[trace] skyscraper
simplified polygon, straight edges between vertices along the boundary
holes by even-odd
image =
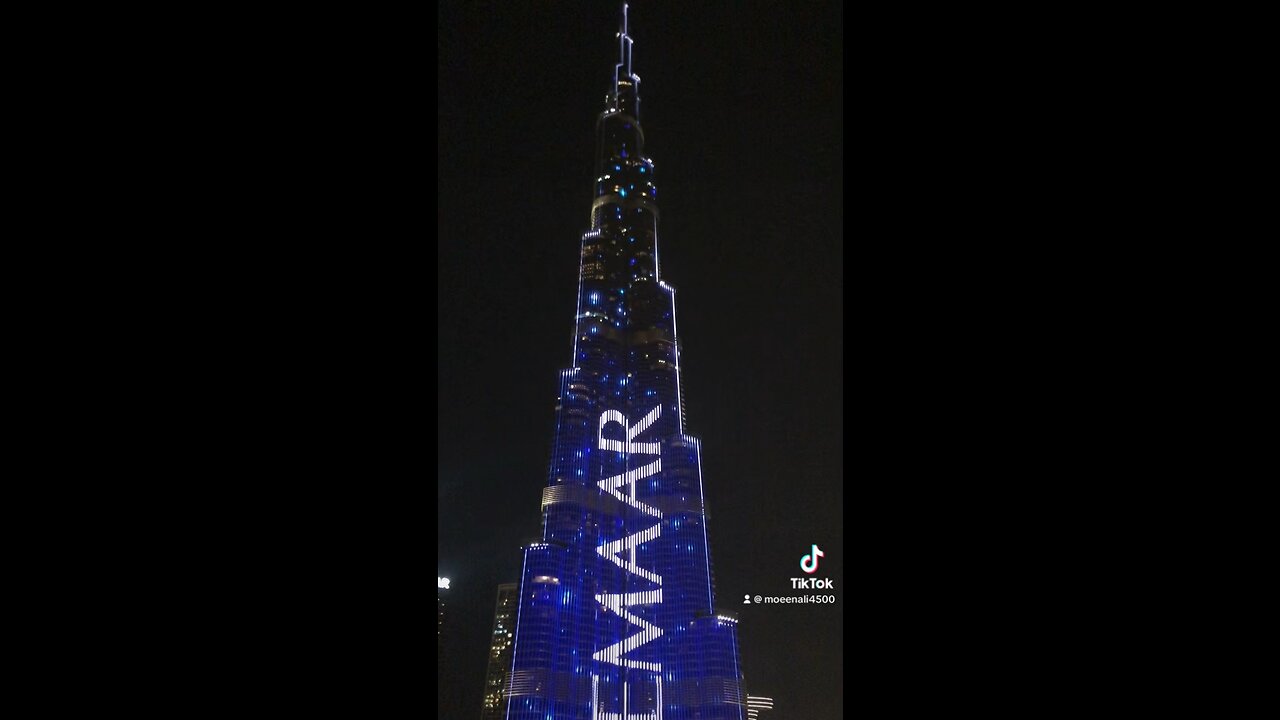
[[[734,615],[715,609],[700,463],[701,445],[685,428],[674,289],[660,279],[655,164],[645,153],[640,118],[639,78],[632,69],[632,42],[624,3],[612,84],[596,126],[596,180],[588,230],[582,235],[576,321],[571,368],[561,371],[548,482],[542,498],[543,537],[524,546],[507,714],[508,720],[741,720],[745,714]]]
[[[482,720],[497,720],[505,716],[507,703],[506,691],[512,656],[511,650],[515,626],[516,605],[518,598],[518,583],[506,583],[498,586],[493,627],[490,642],[489,662],[485,682]]]

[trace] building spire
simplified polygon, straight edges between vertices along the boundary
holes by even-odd
[[[631,73],[631,50],[632,40],[629,36],[628,31],[628,2],[622,2],[621,24],[619,33],[620,43],[620,51],[619,68],[623,69],[628,77]]]
[[[619,62],[615,65],[614,84],[610,99],[610,109],[626,112],[638,118],[639,97],[638,88],[640,80],[639,76],[634,74],[632,64],[632,39],[629,35],[628,3],[624,0],[621,5],[620,27],[617,35],[619,43]]]

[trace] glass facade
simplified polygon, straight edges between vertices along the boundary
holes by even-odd
[[[506,717],[512,720],[742,720],[745,715],[734,615],[716,610],[702,489],[700,441],[685,431],[674,289],[660,280],[655,165],[645,154],[639,118],[639,77],[633,73],[625,4],[614,83],[597,123],[596,185],[589,230],[582,236],[576,327],[571,368],[561,371],[548,484],[542,496],[543,537],[524,547]]]

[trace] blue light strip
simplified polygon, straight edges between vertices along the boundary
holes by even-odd
[[[575,326],[573,352],[571,363],[571,367],[577,367],[577,343],[580,332],[580,320],[575,322]],[[582,281],[582,264],[580,261],[577,301],[577,308],[575,316],[580,319],[581,315]],[[585,233],[580,241],[580,258],[585,246],[587,237]]]
[[[683,406],[680,379],[681,371],[679,352],[679,343],[678,326],[676,316],[675,289],[671,286],[660,282],[660,285],[665,288],[670,292],[672,312],[672,331],[675,356],[677,389],[677,413],[679,421],[679,433],[684,434],[684,427]]]
[[[508,702],[505,717],[510,720],[512,703],[510,693],[512,681],[514,680],[516,663],[518,658],[518,644],[520,636],[521,620],[521,611],[524,604],[524,594],[528,554],[527,547],[523,553],[521,577],[519,588],[519,594],[517,598],[517,619],[514,636],[512,656],[512,665],[508,677],[506,692],[508,693]]]
[[[694,442],[698,463],[699,492],[702,505],[702,526],[704,537],[704,556],[706,563],[706,570],[708,601],[708,613],[714,613],[714,606],[710,578],[711,576],[709,546],[707,535],[707,521],[706,498],[703,486],[700,439],[691,438]]]
[[[744,694],[741,685],[741,680],[742,676],[739,668],[738,659],[739,655],[736,636],[737,634],[736,629],[730,631],[731,637],[732,652],[734,661],[734,673],[737,696],[735,700],[738,705],[738,712],[739,720],[743,720],[742,713],[743,696]]]

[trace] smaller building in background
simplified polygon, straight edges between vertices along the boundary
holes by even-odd
[[[512,646],[515,627],[518,596],[518,583],[506,583],[498,586],[493,627],[485,682],[482,720],[497,720],[505,717],[508,699],[507,690],[512,661]]]
[[[445,604],[443,596],[443,592],[449,589],[450,579],[438,576],[438,663],[438,667],[442,667],[445,647],[444,649],[443,627],[445,614]]]
[[[768,697],[747,695],[748,720],[757,720],[764,714],[772,715],[773,705],[773,699]]]
[[[438,644],[442,638],[443,632],[444,614],[445,604],[442,591],[449,589],[450,580],[447,578],[438,577]]]

